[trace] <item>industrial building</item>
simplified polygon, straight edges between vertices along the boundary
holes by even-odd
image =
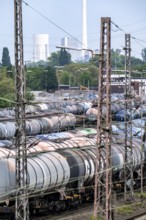
[[[78,41],[76,39],[68,37],[65,37],[61,39],[61,46],[72,48],[78,48]],[[71,60],[73,61],[77,61],[79,58],[79,52],[75,50],[69,50],[68,48],[67,52],[71,54]]]

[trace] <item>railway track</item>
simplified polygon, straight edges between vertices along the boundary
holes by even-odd
[[[139,218],[145,220],[146,218],[146,211],[144,211],[142,212],[137,214],[130,217],[125,218],[122,220],[139,220]],[[145,217],[143,218],[140,217]]]
[[[40,213],[39,216],[35,216],[29,219],[34,220],[74,220],[78,219],[79,220],[83,219],[86,220],[90,220],[92,218],[93,214],[93,205],[90,204],[76,210],[65,211],[60,214],[54,214],[56,215],[44,213],[42,217]],[[145,220],[146,218],[146,211],[144,211],[142,212],[137,214],[129,217],[123,218],[120,220],[139,220],[140,217],[140,220]],[[117,220],[116,218],[115,220]],[[142,217],[144,218],[141,218]]]
[[[41,213],[35,215],[31,217],[30,216],[30,220],[66,220],[64,219],[69,220],[77,219],[79,220],[84,218],[85,219],[87,219],[82,216],[85,215],[87,216],[87,212],[90,215],[89,218],[87,218],[90,220],[93,213],[93,204],[89,203],[91,204],[83,204],[78,208],[70,210],[63,211],[57,214],[52,214],[48,212],[44,213],[41,214]]]

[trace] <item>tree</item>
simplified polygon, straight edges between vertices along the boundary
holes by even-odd
[[[5,47],[3,48],[2,59],[2,65],[3,67],[7,67],[11,65],[10,56],[9,55],[9,51],[7,47]]]
[[[26,91],[26,99],[28,103],[31,101],[33,101],[35,98],[34,94],[29,91]]]
[[[60,53],[59,54],[59,62],[60,66],[63,66],[71,63],[71,54],[66,51],[65,49],[61,49]]]
[[[146,62],[146,48],[142,49],[142,54],[143,62]]]
[[[56,66],[60,66],[59,61],[59,53],[61,52],[57,51],[59,52],[54,52],[50,54],[52,55],[48,58],[49,66],[53,67]]]
[[[72,63],[68,65],[65,65],[60,75],[60,79],[59,77],[61,83],[69,84],[69,80],[71,86],[77,86],[82,85],[86,86],[95,87],[97,88],[98,84],[98,67],[90,63],[86,64]]]
[[[58,82],[56,74],[55,68],[53,68],[49,66],[50,67],[46,68],[43,72],[43,76],[42,81],[43,89],[47,91],[47,92],[54,91],[58,89]]]
[[[51,56],[48,58],[49,66],[53,67],[58,66],[63,66],[71,63],[71,57],[70,53],[69,53],[64,49],[62,49],[59,51],[51,53]]]
[[[44,89],[42,84],[43,80],[43,68],[41,67],[32,67],[34,68],[29,68],[26,73],[26,85],[27,89],[33,90],[35,91],[39,90],[43,90]]]
[[[69,85],[70,81],[69,83],[70,77],[70,76],[69,72],[65,71],[64,70],[61,74],[60,79],[60,83],[62,84]]]
[[[90,64],[92,64],[98,67],[99,65],[100,56],[96,54],[89,60]]]
[[[12,78],[8,77],[7,76],[6,72],[6,68],[1,68],[0,71],[0,105],[1,109],[3,107],[10,107],[14,106],[14,101],[15,97],[14,92],[14,80]]]
[[[46,62],[43,60],[39,60],[37,63],[38,68],[39,67],[43,67],[46,66]]]

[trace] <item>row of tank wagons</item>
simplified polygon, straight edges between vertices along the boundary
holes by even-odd
[[[41,152],[45,150],[47,151],[59,149],[59,147],[64,148],[66,144],[66,148],[70,147],[71,148],[74,146],[81,148],[82,147],[81,143],[83,143],[83,138],[85,141],[85,137],[89,138],[90,136],[90,140],[94,139],[96,140],[97,129],[91,128],[87,128],[85,129],[81,129],[71,130],[67,132],[61,132],[57,133],[45,134],[38,135],[31,139],[29,137],[28,143],[28,147],[31,146],[31,148],[34,147],[41,150],[39,151]],[[125,124],[120,122],[121,123],[117,122],[119,123],[112,125],[112,142],[115,143],[119,143],[123,144],[125,140]],[[132,135],[133,142],[134,140],[135,142],[135,138],[140,140],[144,140],[143,138],[145,135],[144,127],[145,121],[146,120],[137,119],[133,120]],[[131,137],[131,133],[130,127],[127,126],[128,132],[126,136],[126,137],[130,139]],[[88,141],[83,145],[89,147],[93,143],[88,143]],[[68,142],[63,142],[65,140]]]
[[[125,122],[117,122],[116,124],[112,125],[112,133],[115,134],[120,134],[124,136],[125,136],[125,129],[127,129],[127,137],[130,138],[132,133],[132,137],[136,137],[140,139],[143,139],[144,140],[146,133],[145,135],[146,121],[146,117],[142,117],[141,119],[135,119],[131,121],[133,122],[129,122],[127,121],[126,125]]]
[[[76,123],[76,118],[73,114],[69,113],[64,114],[59,116],[45,117],[44,117],[36,119],[30,119],[26,120],[26,135],[32,136],[34,135],[41,134],[45,134],[51,132],[56,132],[61,130],[65,130],[67,128],[74,127]],[[0,122],[0,139],[10,139],[14,137],[16,132],[16,127],[14,122],[10,121]],[[114,106],[118,108],[119,108],[120,105],[115,104]],[[88,112],[90,109],[86,112],[88,116]],[[121,106],[120,108],[122,108],[122,103]],[[106,111],[105,108],[104,111]],[[97,111],[96,108],[95,110]],[[91,116],[92,117],[93,113]]]
[[[97,129],[93,128],[85,128],[81,129],[77,129],[63,132],[58,132],[54,133],[44,134],[36,135],[37,140],[45,140],[48,141],[46,140],[56,141],[54,142],[67,139],[70,139],[74,137],[88,136],[92,136],[97,134]]]
[[[83,101],[79,103],[80,102],[67,101],[69,102],[57,102],[47,103],[43,103],[32,105],[28,105],[26,108],[26,114],[38,114],[41,112],[43,113],[59,111],[63,113],[81,114],[85,113],[88,109],[92,107],[92,103],[88,101],[88,102]],[[10,109],[4,109],[0,110],[0,118],[10,118],[15,116],[15,112],[14,108]]]
[[[92,121],[96,121],[97,119],[98,112],[97,108],[91,108],[86,111],[86,116],[88,120]],[[114,115],[118,112],[124,109],[124,103],[120,102],[118,103],[112,103],[111,106],[111,114]],[[102,117],[104,118],[106,115],[106,106],[103,106],[102,111]]]
[[[115,102],[120,100],[124,100],[124,94],[120,93],[115,93],[111,94],[111,102]],[[85,97],[87,97],[87,99],[94,101],[96,101],[97,103],[98,99],[98,92],[96,92],[87,94],[86,95]],[[105,100],[106,102],[106,97]]]
[[[81,114],[83,114],[84,113],[94,105],[98,106],[97,105],[97,103],[98,95],[94,94],[86,94],[90,97],[92,97],[89,101],[88,99],[82,100],[75,99],[77,100],[72,100],[60,102],[44,103],[38,104],[34,106],[28,106],[26,111],[29,113],[33,113],[37,111],[41,112],[44,111],[57,110],[62,111],[66,113]],[[122,94],[112,94],[111,96],[111,100],[114,104],[114,102],[118,102],[119,105],[119,101],[124,100],[124,95]]]
[[[49,112],[60,111],[64,113],[81,114],[85,113],[85,112],[93,106],[93,102],[95,105],[95,100],[97,105],[97,101],[98,95],[95,95],[96,99],[94,100],[90,101],[82,100],[74,100],[59,102],[40,103],[34,105],[30,105],[26,106],[26,114],[36,114],[42,112]],[[117,111],[123,110],[124,100],[124,95],[122,94],[112,94],[111,99],[112,104],[111,109],[114,115]],[[4,118],[6,117],[10,118],[15,116],[15,112],[14,108],[10,108],[12,109],[1,109],[0,112],[0,118]],[[137,104],[133,100],[132,105],[134,108]]]
[[[64,130],[66,127],[69,128],[69,126],[75,126],[76,120],[74,115],[68,114],[69,115],[61,116],[59,119],[56,115],[56,117],[48,118],[33,119],[26,122],[26,127],[27,135],[35,137],[33,138],[29,138],[28,141],[29,145],[34,143],[41,140],[44,141],[52,141],[56,142],[67,139],[70,139],[74,137],[88,136],[92,136],[96,134],[97,130],[93,128],[79,129],[63,132],[47,133],[49,132],[57,130]],[[1,138],[0,143],[0,147],[15,148],[12,141],[5,139],[10,139],[14,137],[16,131],[15,124],[12,122],[3,122],[5,123],[0,123],[0,132],[1,130],[0,136]],[[145,126],[146,118],[141,118],[143,119],[136,119],[132,121],[132,136],[135,137],[140,138],[144,137],[145,133]],[[118,137],[123,141],[125,137],[125,123],[123,122],[116,122],[118,123],[112,125],[112,133],[113,135]],[[127,137],[131,137],[131,125],[127,123],[127,130],[129,131]]]
[[[87,128],[85,129],[79,129],[62,132],[53,133],[36,135],[36,136],[27,138],[27,144],[28,154],[31,153],[38,151],[42,152],[51,151],[55,151],[59,149],[66,148],[79,148],[91,146],[93,144],[94,146],[94,143],[92,143],[92,138],[95,142],[96,138],[97,130],[93,128]],[[112,139],[113,143],[119,143],[123,144],[125,139],[125,134],[124,129],[120,128],[119,127],[118,125],[112,125]],[[12,150],[12,153],[15,148],[14,142],[9,140],[0,140],[0,147],[4,149],[5,148],[7,148],[9,152]],[[86,141],[85,137],[89,138]],[[135,135],[134,135],[133,137],[139,137]]]
[[[34,150],[37,147],[37,151],[39,148],[41,152],[44,150],[48,151],[53,150],[59,149],[61,146],[65,147],[64,143],[61,141],[68,140],[70,144],[66,143],[66,147],[67,149],[69,145],[72,149],[73,146],[80,147],[80,142],[77,138],[82,137],[89,137],[94,138],[94,137],[97,133],[97,129],[91,128],[87,128],[83,129],[77,129],[64,132],[58,132],[46,134],[40,134],[32,137],[28,137],[27,140],[27,148],[29,149],[31,145],[31,151],[33,146]],[[121,123],[114,125],[112,125],[112,138],[114,143],[118,142],[124,143],[125,135],[125,131],[124,127],[125,125]],[[141,135],[144,135],[143,130],[141,130],[141,124],[139,119],[133,121],[133,124],[138,127],[133,127],[132,132],[133,137],[136,137],[141,139]],[[11,149],[15,148],[13,141],[7,140],[0,140],[0,147]],[[91,145],[91,143],[86,142],[85,146]],[[75,143],[73,144],[71,139],[73,139],[73,142],[75,141]],[[131,132],[127,133],[130,134],[130,133]],[[42,148],[41,150],[40,147]],[[37,142],[37,146],[36,145]]]
[[[77,137],[85,137],[92,136],[96,135],[97,132],[96,129],[92,128],[87,128],[83,129],[79,129],[73,130],[62,132],[58,132],[46,134],[42,134],[31,137],[29,135],[26,140],[27,146],[29,149],[29,146],[33,146],[37,143],[41,141],[49,141],[57,143],[57,142],[61,142],[61,141]],[[13,149],[15,148],[14,142],[13,140],[9,140],[3,139],[5,140],[0,140],[0,148],[4,148]],[[56,149],[55,145],[53,145],[54,146],[54,150]],[[52,147],[52,143],[51,145]]]
[[[92,128],[81,129],[71,130],[67,132],[55,132],[59,130],[64,130],[68,128],[74,127],[76,123],[76,119],[74,115],[72,114],[67,114],[65,115],[55,116],[47,118],[47,117],[36,119],[27,120],[26,123],[26,134],[29,136],[35,136],[35,138],[34,142],[37,140],[45,140],[58,141],[66,139],[70,139],[77,136],[89,136],[97,133],[96,129]],[[10,139],[14,137],[15,135],[16,130],[15,123],[13,122],[1,122],[0,125],[0,147],[6,147],[10,148],[14,147],[11,141],[5,139]],[[144,117],[141,119],[136,119],[132,120],[132,136],[135,137],[140,138],[144,137],[145,133],[145,128],[146,118]],[[118,123],[112,125],[112,133],[121,136],[124,140],[125,134],[125,123],[123,122],[116,122]],[[131,134],[130,128],[131,130],[131,125],[127,124],[128,136],[129,138]]]
[[[96,138],[95,134],[92,138],[84,137],[85,136],[79,137],[74,137],[70,139],[67,140],[63,140],[57,143],[49,140],[47,141],[38,140],[30,144],[30,141],[27,145],[27,154],[30,155],[36,155],[36,153],[51,152],[52,152],[64,149],[72,149],[70,150],[77,148],[82,149],[94,146],[96,142]],[[16,154],[16,148],[10,149],[4,147],[2,148],[1,146],[0,151],[0,159],[5,158],[6,158],[17,155]]]
[[[80,102],[76,101],[70,101],[66,102],[62,102],[48,103],[44,103],[38,104],[32,107],[36,108],[37,111],[40,112],[56,111],[60,111],[64,113],[81,114],[82,114],[88,110],[88,109],[92,107],[92,102],[88,101],[89,102],[85,101]],[[26,111],[26,112],[31,113],[35,112],[35,110],[31,110],[32,106],[28,106],[27,110]]]
[[[40,195],[43,201],[43,196],[47,193],[49,198],[47,201],[57,200],[53,197],[57,195],[54,193],[63,192],[63,195],[70,196],[75,193],[79,193],[81,189],[85,189],[90,187],[94,185],[94,178],[96,163],[96,138],[94,141],[92,138],[92,144],[90,146],[82,148],[66,149],[62,148],[54,152],[50,152],[42,153],[36,151],[35,155],[28,155],[27,165],[28,171],[27,175],[28,179],[28,188],[30,197],[36,195],[38,199]],[[6,201],[13,200],[15,196],[16,191],[15,162],[15,151],[7,152],[2,149],[0,151],[0,174],[1,178],[0,185],[0,202],[2,203]],[[120,144],[112,144],[112,156],[113,180],[116,175],[116,182],[120,180],[123,175],[124,161],[124,147]],[[140,172],[139,172],[141,161],[141,143],[138,139],[133,144],[133,161],[132,165],[135,178],[139,179]],[[106,163],[105,155],[106,153],[104,148],[102,148],[102,165]],[[81,142],[83,146],[87,141],[87,138],[83,138]],[[101,174],[101,178],[105,177],[104,170]],[[90,140],[87,142],[91,142]]]
[[[125,121],[126,118],[126,121],[140,118],[142,117],[146,117],[146,106],[144,105],[138,108],[133,108],[131,112],[129,109],[125,111],[126,110],[123,110],[119,111],[116,115],[116,121]]]
[[[80,100],[81,101],[75,100],[69,100],[71,101],[55,102],[44,103],[40,103],[33,105],[27,105],[26,108],[26,114],[36,114],[42,112],[49,112],[60,111],[64,113],[81,114],[85,113],[86,111],[92,107],[93,103],[92,101]],[[15,116],[15,112],[14,108],[10,108],[12,109],[1,109],[0,112],[0,118],[10,118]],[[111,96],[112,102],[117,102],[122,99],[123,101],[123,96],[119,96],[118,94],[115,94]],[[114,108],[118,108],[117,106]],[[119,106],[119,103],[118,104]]]
[[[75,126],[76,122],[76,118],[73,114],[67,113],[69,114],[64,114],[56,116],[49,117],[45,117],[34,119],[30,119],[26,120],[26,135],[32,135],[32,136],[37,134],[53,132],[63,130],[67,128],[71,128]],[[16,132],[16,129],[15,122],[11,121],[0,122],[0,139],[10,139],[14,137]]]
[[[133,119],[138,119],[142,117],[146,117],[146,105],[144,105],[140,107],[136,108],[132,108],[132,113],[129,109],[127,110],[124,109],[124,104],[122,103],[116,104],[118,103],[112,103],[111,108],[111,112],[113,116],[113,119],[117,121],[125,121],[125,117],[127,122],[128,120]],[[86,111],[86,117],[91,121],[96,121],[97,119],[98,112],[97,108],[91,108]],[[103,107],[102,112],[102,117],[104,118],[106,115],[106,107]]]
[[[29,149],[29,146],[33,146],[37,143],[42,142],[46,142],[48,141],[55,142],[55,144],[53,143],[51,143],[51,145],[50,149],[53,150],[54,148],[54,150],[58,149],[60,145],[57,145],[57,142],[60,142],[64,140],[69,140],[73,138],[80,137],[91,137],[91,138],[97,134],[97,129],[91,128],[86,128],[82,129],[76,129],[68,131],[60,132],[51,133],[45,134],[39,134],[35,136],[27,138],[27,146]],[[14,141],[10,140],[3,139],[5,140],[0,140],[0,148],[4,148],[13,149],[15,148]],[[114,130],[115,132],[115,129]],[[45,144],[46,146],[46,143]]]

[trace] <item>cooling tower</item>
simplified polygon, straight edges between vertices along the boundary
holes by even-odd
[[[39,62],[37,61],[42,60],[46,61],[49,55],[49,45],[48,47],[49,42],[49,38],[48,34],[38,34],[33,36],[34,51],[33,60],[35,62]]]

